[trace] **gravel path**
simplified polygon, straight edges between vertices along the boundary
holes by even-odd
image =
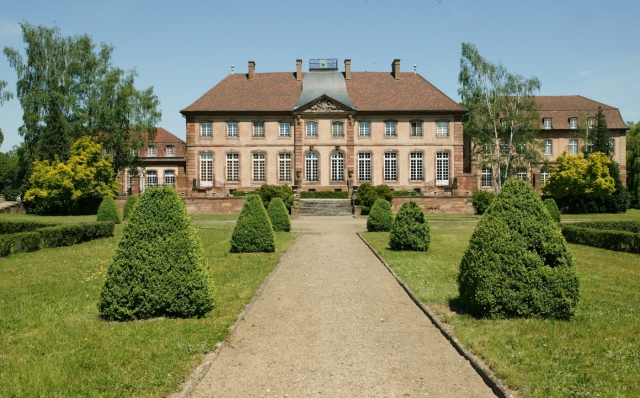
[[[293,230],[303,233],[230,339],[228,347],[223,348],[211,368],[193,392],[193,397],[495,397],[491,390],[411,300],[385,268],[354,232],[365,230],[366,220],[347,217],[303,217],[293,221]]]

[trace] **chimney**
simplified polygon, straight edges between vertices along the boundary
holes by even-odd
[[[400,59],[394,59],[393,63],[392,64],[392,73],[396,80],[399,80],[400,78]]]
[[[296,60],[296,77],[297,81],[301,81],[302,79],[302,61],[303,60],[300,59]]]
[[[350,80],[351,78],[351,61],[350,59],[346,59],[344,60],[345,68],[345,78],[346,80]]]
[[[253,61],[249,61],[248,64],[248,79],[249,81],[253,81],[254,77],[255,67],[255,62]]]

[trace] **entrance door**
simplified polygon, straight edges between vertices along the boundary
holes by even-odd
[[[436,157],[436,186],[449,186],[449,152],[437,152]]]

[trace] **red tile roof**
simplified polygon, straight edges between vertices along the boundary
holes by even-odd
[[[171,144],[174,148],[173,158],[184,158],[186,154],[186,142],[171,133],[162,127],[156,127],[156,134],[154,142],[155,143],[156,153],[152,158],[162,158],[166,157],[166,146]],[[147,158],[148,150],[148,144],[140,149],[139,156],[142,157]]]
[[[571,96],[536,96],[536,102],[540,105],[539,112],[542,119],[551,117],[553,129],[570,129],[569,118],[577,118],[582,114],[588,117],[595,117],[598,111],[598,107],[601,107],[606,118],[608,129],[628,129],[622,118],[618,109],[602,103],[577,95]]]

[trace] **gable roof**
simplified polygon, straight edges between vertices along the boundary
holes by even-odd
[[[601,107],[606,118],[608,129],[628,129],[628,127],[624,122],[618,109],[614,107],[595,101],[579,95],[571,95],[569,96],[535,96],[536,101],[540,107],[538,111],[542,119],[551,117],[553,129],[570,129],[570,124],[569,119],[574,118],[578,118],[581,113],[589,117],[595,117],[598,111],[598,107]]]
[[[156,131],[155,142],[158,143],[178,143],[185,144],[186,146],[186,142],[171,133],[165,129],[161,127],[156,127]]]

